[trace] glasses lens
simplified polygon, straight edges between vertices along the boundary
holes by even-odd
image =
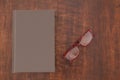
[[[91,41],[93,39],[93,35],[92,35],[91,31],[89,31],[85,33],[82,38],[79,44],[83,46],[87,46]]]
[[[77,46],[71,49],[66,53],[65,58],[70,61],[76,58],[79,54],[79,50]]]

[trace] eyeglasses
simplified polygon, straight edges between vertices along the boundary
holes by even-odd
[[[73,60],[74,60],[79,56],[79,52],[80,52],[78,47],[80,46],[84,46],[84,47],[88,45],[88,43],[89,45],[93,38],[92,30],[90,29],[88,29],[83,35],[83,36],[78,39],[69,49],[65,52],[63,56],[64,56],[64,58],[71,62],[73,62]]]

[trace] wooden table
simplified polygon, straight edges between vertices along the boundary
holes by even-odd
[[[0,0],[0,80],[120,80],[120,0]],[[43,10],[45,9],[52,9],[56,11],[56,19],[55,30],[56,34],[55,38],[56,44],[56,72],[54,73],[13,73],[11,72],[12,62],[12,11],[15,10]],[[75,40],[85,32],[88,28],[91,28],[94,32],[95,36],[93,40],[89,46],[85,47],[80,47],[80,56],[76,59],[72,65],[69,65],[62,57],[63,54]]]

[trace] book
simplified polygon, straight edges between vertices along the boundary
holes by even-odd
[[[39,10],[35,11],[31,10],[17,10],[13,11],[13,37],[12,44],[13,42],[13,47],[12,54],[13,52],[12,61],[12,69],[13,73],[20,72],[55,72],[55,12],[52,10]]]

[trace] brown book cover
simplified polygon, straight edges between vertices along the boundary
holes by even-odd
[[[17,10],[13,11],[13,47],[12,70],[14,72],[54,72],[55,70],[55,35],[55,29],[54,31],[55,23],[55,12],[52,10],[41,10],[37,11],[27,10]]]

